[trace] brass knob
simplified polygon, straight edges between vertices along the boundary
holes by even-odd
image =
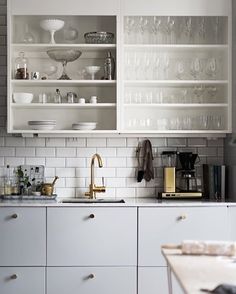
[[[94,217],[95,219],[95,215],[94,214],[90,214],[89,217],[93,219]]]
[[[95,275],[93,274],[91,274],[87,277],[90,279],[94,279],[95,277]]]
[[[182,221],[180,220],[185,220],[187,217],[187,215],[185,214],[183,214],[179,216],[178,219],[178,220]]]
[[[18,218],[18,215],[16,213],[12,215],[12,219],[13,217],[14,219]]]
[[[11,279],[14,279],[12,280],[17,279],[17,275],[15,274],[14,273],[11,277]]]

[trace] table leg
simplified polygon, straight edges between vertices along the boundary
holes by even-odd
[[[167,271],[168,285],[168,290],[169,294],[173,294],[172,287],[171,271],[171,270],[169,266],[167,266]]]

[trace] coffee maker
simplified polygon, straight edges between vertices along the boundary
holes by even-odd
[[[197,180],[196,175],[195,164],[200,161],[198,154],[195,154],[191,152],[164,151],[162,154],[162,165],[164,169],[164,192],[160,193],[161,198],[170,199],[198,198],[202,198],[202,192],[198,191],[197,186]]]
[[[178,193],[180,193],[181,197],[190,198],[198,198],[202,197],[202,192],[198,191],[197,180],[196,173],[195,164],[200,162],[200,158],[199,158],[198,154],[197,154],[190,152],[179,152],[178,155],[178,183],[176,189]]]

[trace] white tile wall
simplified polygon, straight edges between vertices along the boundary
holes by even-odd
[[[130,197],[142,197],[153,196],[162,189],[163,181],[160,155],[163,150],[174,150],[198,152],[201,158],[201,163],[223,163],[224,139],[188,138],[150,138],[153,147],[155,174],[155,179],[148,183],[144,181],[138,184],[136,179],[137,169],[137,160],[135,156],[136,147],[141,138],[46,138],[27,138],[13,137],[5,133],[6,111],[6,62],[7,58],[6,41],[6,6],[7,0],[0,0],[0,109],[0,173],[4,172],[3,166],[8,164],[15,166],[22,164],[45,165],[45,175],[46,179],[51,180],[57,174],[60,178],[56,185],[56,192],[59,196],[68,197],[82,196],[87,189],[90,182],[90,159],[93,154],[97,152],[101,155],[104,161],[104,168],[95,168],[96,183],[101,185],[101,178],[104,177],[107,187],[105,194],[99,194],[103,197],[115,197],[119,198]]]

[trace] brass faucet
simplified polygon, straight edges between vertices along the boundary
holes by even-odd
[[[106,188],[103,183],[103,186],[96,186],[94,182],[94,164],[96,157],[98,162],[99,168],[102,168],[103,166],[103,164],[102,159],[100,155],[96,153],[96,154],[93,155],[91,161],[91,183],[89,187],[89,192],[87,192],[86,191],[85,196],[87,196],[91,199],[96,199],[96,193],[104,193],[106,190]]]

